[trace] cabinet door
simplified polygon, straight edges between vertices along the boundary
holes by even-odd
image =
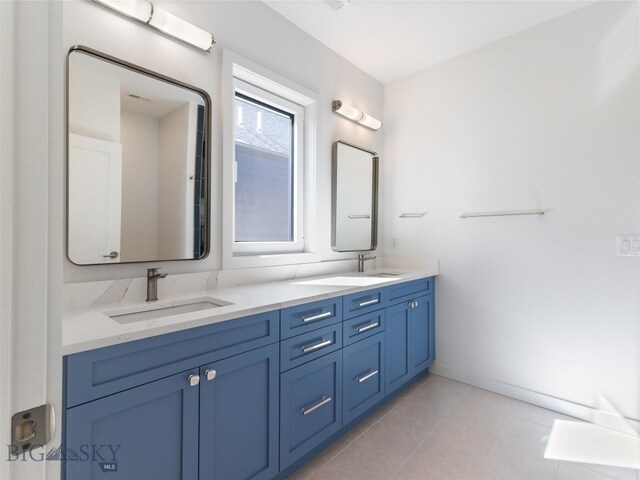
[[[411,377],[411,364],[410,360],[411,348],[409,343],[411,324],[411,311],[410,302],[403,302],[387,308],[386,317],[386,394],[388,395],[406,383]]]
[[[200,408],[200,480],[226,480],[267,479],[276,475],[278,471],[278,394],[278,345],[274,344],[201,367]]]
[[[116,394],[71,408],[66,411],[66,436],[61,456],[67,459],[65,463],[65,479],[70,480],[81,480],[98,479],[113,480],[120,479],[153,480],[162,479],[173,480],[197,478],[198,472],[198,385],[190,386],[189,375],[197,375],[197,370],[171,376]]]
[[[280,468],[281,471],[342,428],[342,351],[337,351],[281,374],[280,437]]]
[[[384,373],[385,339],[384,332],[378,334],[355,343],[343,349],[343,373],[344,394],[343,421],[345,425],[353,420],[382,400],[385,394]]]
[[[413,376],[426,369],[432,363],[431,346],[431,335],[430,328],[432,324],[432,295],[422,295],[411,302],[411,309],[410,313],[411,319],[410,339],[411,349],[411,375]]]

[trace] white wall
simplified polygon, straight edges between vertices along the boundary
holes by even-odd
[[[382,204],[385,212],[384,251],[385,255],[439,257],[442,274],[437,281],[437,372],[475,384],[511,386],[587,406],[597,406],[596,393],[601,393],[627,417],[640,419],[639,258],[616,256],[616,234],[640,233],[640,120],[638,3],[600,2],[385,86],[384,90],[385,154],[382,158]],[[531,209],[547,209],[543,217],[459,219],[461,212]],[[423,219],[398,219],[399,212],[429,211]]]
[[[12,199],[13,179],[13,143],[12,136],[14,121],[13,102],[14,94],[13,75],[14,67],[14,8],[11,2],[0,2],[0,363],[5,367],[0,369],[0,444],[6,445],[10,443],[10,423],[12,403],[10,384],[12,380],[11,369],[6,367],[11,365],[12,323],[12,280],[13,274],[12,247],[12,217],[13,203]],[[0,478],[9,478],[9,462],[0,462]]]
[[[121,132],[123,155],[122,196],[121,261],[134,261],[141,258],[158,258],[157,232],[158,224],[158,168],[160,133],[160,123],[158,119],[130,112],[123,111],[121,115]]]
[[[2,155],[0,159],[0,199],[2,203],[0,218],[0,356],[3,372],[0,379],[0,442],[5,446],[10,444],[10,430],[8,423],[13,413],[49,402],[60,413],[62,392],[61,333],[62,301],[63,201],[64,104],[62,100],[64,63],[53,59],[62,59],[62,9],[58,2],[2,2],[0,9],[0,49],[1,55],[0,91],[2,95],[0,114]],[[0,467],[0,478],[25,479],[59,477],[59,462],[9,462],[2,460]],[[54,433],[52,444],[59,445],[61,440],[59,424]]]
[[[160,119],[160,150],[158,170],[158,195],[155,200],[158,206],[159,219],[157,228],[158,244],[158,258],[176,258],[185,257],[187,252],[186,235],[187,217],[193,218],[193,208],[189,209],[187,203],[193,206],[193,188],[190,199],[187,195],[189,166],[194,164],[195,153],[193,140],[196,136],[196,128],[192,119],[190,105],[187,103]],[[193,253],[193,241],[189,250]]]
[[[86,60],[87,56],[77,54],[73,75],[69,77],[69,132],[116,143],[120,143],[120,81],[116,78],[97,73],[81,66]]]
[[[314,91],[319,93],[317,145],[317,224],[319,252],[323,261],[354,257],[350,255],[331,252],[331,147],[334,140],[342,139],[375,151],[381,151],[383,133],[370,131],[331,112],[331,100],[338,97],[347,103],[360,105],[376,117],[382,117],[382,85],[284,19],[260,1],[211,2],[158,2],[167,10],[213,33],[217,42],[211,54],[203,53],[167,38],[137,23],[124,19],[93,2],[67,2],[63,4],[64,24],[64,44],[67,49],[75,44],[82,44],[205,89],[213,99],[212,184],[212,249],[208,259],[197,261],[90,267],[77,267],[65,261],[65,283],[105,279],[128,278],[143,275],[146,267],[159,266],[170,274],[221,269],[222,201],[221,191],[222,121],[220,95],[222,49],[228,49]]]

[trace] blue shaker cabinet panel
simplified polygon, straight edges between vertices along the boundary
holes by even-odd
[[[343,305],[344,317],[345,319],[371,312],[385,306],[384,289],[374,289],[347,295],[343,297]]]
[[[401,301],[411,299],[418,295],[427,294],[433,292],[435,280],[434,277],[429,277],[402,283],[394,284],[386,288],[386,296],[391,304],[397,303]]]
[[[281,311],[281,338],[287,338],[304,333],[333,324],[338,323],[342,321],[342,297],[328,299],[304,304],[286,308]]]
[[[65,443],[67,460],[64,464],[67,480],[90,480],[95,479],[120,480],[195,479],[198,474],[198,386],[189,385],[189,375],[198,375],[198,370],[178,374],[66,410]]]
[[[360,316],[352,318],[343,322],[343,343],[345,347],[348,345],[384,331],[385,327],[385,309],[381,309],[374,312]]]
[[[411,378],[412,369],[411,368],[410,355],[411,349],[410,340],[411,320],[410,316],[411,308],[407,301],[387,308],[386,315],[386,393],[388,395],[402,386]]]
[[[320,357],[330,352],[338,350],[342,348],[342,324],[335,324],[330,326],[287,339],[282,341],[280,350],[281,358],[280,368],[282,372],[302,364]]]
[[[279,341],[279,310],[242,318],[221,322],[75,354],[65,357],[66,385],[66,406],[70,407],[102,397],[211,362]]]
[[[432,323],[432,295],[423,295],[418,297],[412,302],[411,315],[410,344],[411,342],[411,376],[416,375],[430,366],[432,362],[431,347],[431,334],[430,330]]]
[[[384,380],[385,374],[384,360],[385,354],[385,334],[381,333],[345,347],[343,351],[343,383],[344,387],[343,412],[343,424],[347,424],[372,407],[385,397],[385,384]]]
[[[200,440],[199,444],[200,458],[200,480],[266,480],[278,474],[278,408],[279,400],[278,375],[278,345],[272,345],[204,366],[200,369]]]
[[[342,351],[337,351],[281,374],[280,431],[280,469],[283,469],[341,429],[342,423]]]

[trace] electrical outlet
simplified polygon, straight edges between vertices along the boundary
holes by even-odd
[[[394,236],[392,239],[392,248],[397,248],[397,240]]]
[[[617,256],[640,256],[640,235],[623,235],[617,237]]]

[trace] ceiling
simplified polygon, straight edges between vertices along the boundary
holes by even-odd
[[[560,1],[546,0],[503,0],[438,1],[430,0],[413,1],[407,0],[353,0],[337,11],[330,5],[342,2],[315,0],[262,0],[271,8],[382,83],[388,83],[500,39],[553,19],[591,3],[591,1],[569,0]]]

